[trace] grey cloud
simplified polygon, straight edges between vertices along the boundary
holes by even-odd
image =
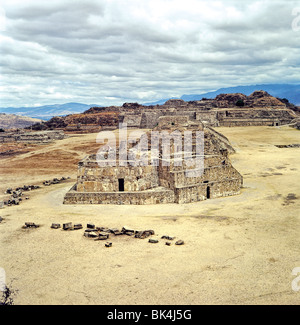
[[[147,101],[190,93],[213,90],[217,88],[242,84],[285,81],[296,82],[299,75],[299,56],[300,33],[293,32],[291,28],[292,18],[291,13],[293,6],[297,6],[297,1],[229,1],[217,2],[188,0],[184,3],[178,0],[174,0],[172,8],[160,7],[160,1],[154,0],[150,2],[141,0],[81,1],[53,1],[43,2],[14,0],[8,1],[5,7],[8,24],[0,43],[1,59],[1,73],[4,86],[1,91],[2,102],[13,103],[14,99],[27,102],[22,104],[34,104],[34,100],[47,103],[68,98],[103,104],[120,104],[124,101]],[[112,97],[116,98],[113,103],[108,98]]]
[[[98,1],[92,1],[88,0],[84,1],[74,0],[55,1],[41,1],[40,2],[34,1],[21,2],[14,7],[10,7],[6,10],[6,14],[9,19],[18,19],[30,21],[38,19],[52,18],[57,19],[55,18],[70,20],[74,17],[75,18],[81,17],[82,18],[91,14],[91,13],[96,14],[103,15],[104,6]]]

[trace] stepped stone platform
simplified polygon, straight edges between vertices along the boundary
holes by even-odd
[[[210,128],[205,126],[200,122],[192,122],[185,116],[167,116],[160,117],[158,125],[153,131],[157,131],[159,143],[158,158],[158,163],[151,165],[135,165],[129,160],[122,166],[114,164],[100,165],[96,155],[90,155],[78,163],[77,182],[64,197],[64,204],[134,204],[138,205],[147,204],[188,203],[221,197],[239,194],[243,183],[243,178],[240,174],[232,165],[228,155],[234,151],[227,138]],[[178,154],[183,153],[175,151],[179,141],[186,140],[184,136],[186,130],[191,131],[192,136],[189,140],[191,145],[190,160],[185,161],[178,165]],[[167,162],[162,154],[165,150],[161,140],[167,135],[161,131],[167,131],[171,134],[180,134],[170,142],[170,158]],[[197,142],[196,137],[197,131],[201,131],[203,135],[203,154],[199,154],[196,149]],[[194,158],[200,158],[202,166],[190,164]],[[148,139],[149,146],[147,154],[150,154],[153,142]],[[128,147],[128,156],[134,148]],[[119,150],[115,155],[119,157]],[[148,135],[153,134],[149,130]]]

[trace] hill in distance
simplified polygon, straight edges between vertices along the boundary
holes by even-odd
[[[30,118],[32,117],[21,116],[10,114],[0,113],[0,128],[5,130],[10,129],[18,129],[28,127],[36,123],[40,123],[41,121],[40,119]]]
[[[185,101],[196,101],[204,98],[211,99],[215,98],[218,94],[241,93],[248,96],[256,90],[263,90],[275,97],[288,99],[289,102],[295,105],[300,105],[300,85],[278,84],[260,84],[258,85],[240,86],[224,88],[221,88],[215,91],[199,94],[184,95],[179,98]],[[88,110],[92,107],[101,107],[101,105],[93,104],[87,104],[72,102],[64,104],[57,104],[34,107],[12,107],[0,108],[0,113],[12,114],[41,119],[47,121],[56,116],[63,116],[82,113]],[[162,105],[170,99],[179,99],[173,97],[172,98],[162,99],[158,101],[149,103],[142,103],[146,106],[153,105]]]
[[[60,104],[46,105],[35,107],[14,107],[0,108],[0,113],[12,114],[24,116],[28,116],[33,118],[37,118],[43,120],[48,120],[55,116],[65,116],[65,115],[81,113],[86,110],[87,110],[91,107],[100,105],[93,105],[95,104],[90,105],[86,104],[71,102],[72,103]]]
[[[289,102],[295,105],[300,105],[300,85],[280,84],[260,84],[258,85],[241,86],[222,88],[218,89],[218,90],[200,94],[184,95],[179,98],[185,101],[195,101],[203,99],[203,98],[212,99],[221,94],[236,93],[241,93],[248,96],[252,93],[257,90],[263,90],[267,92],[271,95],[275,97],[281,98],[285,98],[289,100]],[[167,100],[176,98],[170,98],[166,99],[163,99],[156,102],[148,103],[144,105],[154,105],[158,104],[160,105],[164,104]]]

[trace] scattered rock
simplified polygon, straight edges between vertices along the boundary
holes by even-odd
[[[22,228],[24,229],[37,228],[40,226],[35,224],[36,223],[30,222],[25,222],[25,224]]]
[[[125,226],[122,228],[122,231],[124,234],[128,234],[133,235],[135,231],[132,229]]]
[[[57,229],[61,228],[61,225],[57,223],[52,223],[51,228],[53,229]]]
[[[149,239],[149,243],[151,243],[155,244],[159,242],[158,240],[154,239]]]
[[[20,190],[16,191],[13,191],[12,196],[13,198],[17,198],[21,196],[22,195],[22,191]]]
[[[134,234],[134,232],[125,232],[122,234],[129,236],[133,236]]]
[[[99,236],[96,231],[92,232],[94,231],[88,231],[90,232],[85,231],[84,234],[85,237],[91,238],[95,238],[99,237]]]
[[[124,235],[124,233],[119,231],[115,231],[114,234],[115,236]]]
[[[70,223],[67,223],[63,224],[63,230],[72,230],[73,228],[71,221]]]
[[[53,184],[58,184],[68,179],[65,177],[61,177],[60,179],[56,178],[54,178],[51,180],[47,180],[43,182],[44,187],[45,186],[49,186]],[[70,179],[70,177],[67,178]]]
[[[136,238],[144,239],[150,236],[155,234],[156,233],[152,230],[146,230],[142,231],[136,231],[135,235],[135,239]]]
[[[98,234],[98,238],[95,240],[107,240],[109,238],[109,234],[107,233],[101,232]]]
[[[10,200],[10,204],[19,205],[20,200],[17,198],[12,198],[14,199]]]
[[[108,228],[104,227],[96,227],[97,230],[101,232],[105,232],[109,233],[110,231]]]
[[[174,237],[166,236],[162,236],[161,239],[172,240],[174,240]]]
[[[120,229],[114,228],[112,228],[108,230],[110,231],[110,232],[114,234],[117,233],[121,232],[118,230]]]
[[[94,232],[99,231],[97,229],[93,229],[89,228],[84,231],[86,232]]]
[[[133,229],[124,226],[121,231],[117,228],[95,227],[95,224],[88,223],[86,228],[84,232],[84,237],[91,238],[97,241],[108,240],[111,234],[116,235],[114,236],[125,235],[133,236],[136,238],[144,239],[151,236],[155,234],[154,230],[148,230],[136,231]],[[63,230],[72,230],[83,229],[82,224],[76,224],[72,225],[72,222],[63,224]],[[176,237],[172,237],[165,235],[160,238],[162,239],[166,239],[165,245],[171,246],[171,241]],[[25,226],[22,228],[26,228],[39,227],[33,223],[25,223]],[[159,239],[149,238],[148,242],[154,244],[159,243]],[[51,228],[54,229],[58,229],[62,226],[57,223],[52,223]],[[184,245],[184,240],[178,240],[174,245]],[[105,247],[111,247],[113,243],[109,242],[106,242]],[[3,220],[0,216],[0,222]]]
[[[0,223],[4,220],[2,219],[4,218],[0,217]]]
[[[300,144],[291,144],[287,145],[275,145],[276,147],[281,148],[300,148]]]
[[[8,200],[4,201],[3,200],[4,205],[10,206],[13,205],[19,205],[22,200],[23,192],[24,191],[29,191],[40,188],[40,186],[34,185],[25,185],[21,187],[17,187],[14,191],[12,188],[7,188],[7,191],[6,189],[5,194],[11,194],[11,196]],[[28,197],[24,198],[27,200],[30,198]]]

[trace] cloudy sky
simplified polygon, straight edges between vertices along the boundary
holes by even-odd
[[[0,0],[0,107],[52,104],[75,101],[88,104],[111,105],[119,105],[125,102],[138,102],[142,103],[170,97],[179,97],[184,94],[195,94],[230,86],[264,83],[300,83],[300,1],[278,0],[243,1],[173,0],[29,0]]]

